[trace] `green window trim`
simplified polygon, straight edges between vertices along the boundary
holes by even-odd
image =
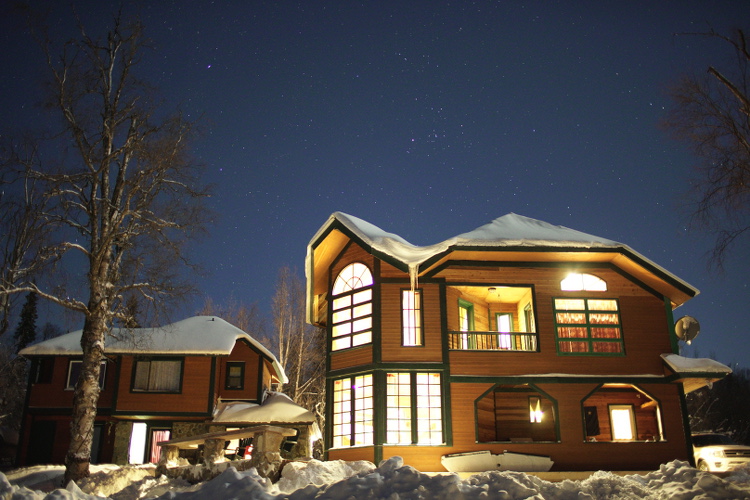
[[[573,356],[624,356],[625,352],[620,309],[618,300],[613,298],[569,297],[557,297],[552,299],[554,316],[556,346],[558,355]]]

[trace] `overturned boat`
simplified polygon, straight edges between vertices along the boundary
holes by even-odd
[[[440,460],[442,464],[449,472],[481,472],[494,470],[505,471],[534,472],[548,472],[554,463],[548,456],[527,454],[505,451],[501,454],[496,455],[487,450],[443,455]]]

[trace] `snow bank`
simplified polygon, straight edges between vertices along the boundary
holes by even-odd
[[[257,475],[254,470],[239,472],[231,467],[213,480],[194,486],[147,477],[137,480],[110,497],[116,500],[152,498],[167,500],[214,500],[236,498],[251,500],[386,500],[448,499],[456,500],[491,499],[578,500],[610,499],[616,500],[635,499],[655,500],[660,499],[695,500],[718,499],[750,499],[750,469],[741,469],[724,479],[709,473],[699,471],[684,462],[673,461],[646,475],[619,476],[609,472],[597,472],[584,481],[567,480],[554,483],[520,472],[482,472],[463,481],[455,474],[427,475],[405,465],[399,456],[383,461],[378,468],[368,462],[323,462],[291,463],[284,467],[282,479],[275,485]],[[18,500],[94,499],[106,496],[103,491],[115,484],[122,485],[127,475],[133,481],[137,476],[115,470],[103,473],[121,477],[116,480],[102,480],[102,489],[87,493],[72,483],[65,489],[59,489],[47,494],[11,483],[0,472],[0,498]]]

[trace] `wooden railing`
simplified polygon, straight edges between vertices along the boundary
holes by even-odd
[[[449,349],[454,350],[485,350],[519,352],[537,352],[538,348],[538,337],[537,333],[513,332],[504,333],[480,331],[448,331]]]

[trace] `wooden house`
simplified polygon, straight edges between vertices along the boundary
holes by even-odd
[[[100,380],[101,388],[94,431],[92,463],[141,463],[158,461],[158,442],[226,428],[212,422],[215,410],[227,402],[262,403],[263,396],[275,384],[286,382],[286,375],[273,354],[250,335],[217,317],[196,316],[159,328],[114,329],[107,338]],[[19,354],[31,360],[31,369],[19,451],[19,466],[43,463],[63,463],[69,442],[73,390],[79,375],[82,355],[80,330],[24,348]]]
[[[696,289],[624,244],[514,214],[507,215],[473,231],[421,248],[358,218],[336,212],[320,228],[308,245],[306,266],[308,321],[327,329],[327,407],[325,445],[328,459],[379,461],[397,455],[422,471],[442,471],[443,455],[487,450],[497,454],[507,451],[552,457],[555,470],[650,470],[674,459],[692,459],[684,393],[723,377],[729,369],[715,362],[682,363],[674,330],[673,309],[698,294]]]

